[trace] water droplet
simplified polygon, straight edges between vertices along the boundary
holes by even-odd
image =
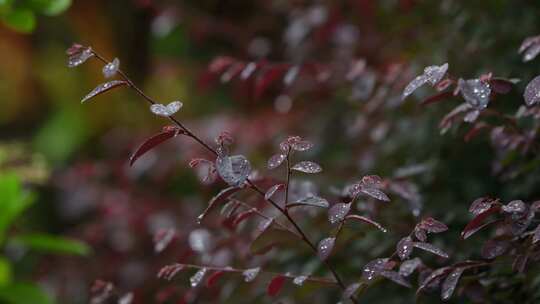
[[[118,304],[131,304],[134,298],[133,292],[132,294],[131,292],[126,294],[119,299]]]
[[[301,162],[296,164],[290,169],[294,170],[310,174],[318,173],[322,171],[322,170],[321,166],[316,163],[309,161],[303,161]]]
[[[179,111],[182,107],[183,103],[179,101],[174,101],[165,106],[166,105],[160,104],[155,104],[151,105],[150,109],[153,114],[164,117],[168,117],[173,115]]]
[[[237,155],[231,156],[218,157],[216,161],[216,167],[219,175],[225,182],[234,187],[242,186],[247,179],[251,171],[251,166],[247,158],[242,155]]]
[[[120,62],[118,58],[115,58],[113,61],[107,64],[103,67],[102,72],[105,78],[110,78],[116,75],[120,65]]]
[[[246,282],[252,282],[258,275],[261,269],[259,268],[261,267],[256,267],[258,268],[253,268],[245,270],[242,274],[243,274],[245,283]]]
[[[318,255],[321,260],[326,260],[330,255],[331,254],[334,247],[335,241],[335,237],[330,237],[324,239],[319,242],[318,247]]]
[[[207,271],[207,269],[205,268],[203,268],[199,270],[190,278],[190,284],[192,288],[197,287],[203,279]]]
[[[302,286],[304,283],[308,278],[308,276],[298,276],[293,279],[293,284],[300,286]]]
[[[409,237],[405,237],[400,240],[397,245],[396,248],[397,253],[401,260],[404,260],[408,258],[412,252],[413,248],[412,239]]]
[[[105,83],[99,85],[88,94],[81,100],[81,104],[92,98],[98,95],[116,87],[120,86],[127,85],[127,82],[118,80],[116,80]]]

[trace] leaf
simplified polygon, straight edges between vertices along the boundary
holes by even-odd
[[[367,188],[363,188],[359,191],[378,200],[383,201],[389,202],[390,200],[388,196],[382,191],[376,188],[366,187]]]
[[[251,244],[250,248],[250,252],[255,255],[264,254],[274,246],[293,245],[297,245],[299,240],[297,236],[287,230],[276,228],[270,227],[262,232]]]
[[[351,207],[351,203],[345,204],[347,203],[337,203],[329,209],[328,214],[328,218],[331,224],[334,224],[343,221],[349,212]]]
[[[493,91],[499,94],[506,94],[510,92],[512,88],[515,84],[511,79],[497,78],[493,78],[489,81]]]
[[[225,273],[224,271],[220,270],[213,272],[207,279],[206,283],[206,287],[210,288],[214,286],[217,282]]]
[[[352,220],[364,222],[370,224],[374,226],[383,232],[387,233],[387,229],[386,229],[380,224],[373,220],[363,216],[357,215],[349,215],[345,217],[345,220]]]
[[[442,284],[441,289],[441,298],[442,300],[446,300],[450,299],[461,277],[463,272],[466,269],[462,268],[454,268],[445,279]]]
[[[247,269],[242,272],[243,277],[245,282],[252,282],[257,277],[260,272],[260,267],[256,267],[256,268]]]
[[[317,247],[318,255],[319,258],[324,261],[325,260],[330,256],[333,250],[335,243],[336,238],[334,237],[329,237],[320,241]]]
[[[286,155],[284,154],[276,154],[269,158],[267,165],[268,169],[274,169],[278,167],[283,163],[286,158]]]
[[[452,271],[452,267],[444,267],[435,270],[425,279],[422,282],[416,292],[417,295],[430,285],[430,284],[435,282],[438,279],[446,275],[450,272]]]
[[[6,231],[9,227],[34,201],[34,196],[30,193],[23,191],[20,179],[14,174],[9,174],[0,174],[0,243],[3,242]]]
[[[31,10],[25,9],[14,9],[9,11],[3,16],[3,20],[6,25],[15,30],[22,33],[28,33],[32,32],[35,28],[36,24],[36,19],[35,15]]]
[[[504,240],[492,239],[485,242],[481,252],[482,257],[486,259],[493,259],[504,254],[511,246],[511,244],[508,240]]]
[[[420,258],[414,258],[402,262],[399,268],[399,274],[405,277],[409,276],[419,267],[423,265],[423,264]]]
[[[402,286],[409,288],[411,288],[411,287],[410,283],[397,272],[388,270],[385,270],[380,272],[380,275]]]
[[[485,109],[490,101],[491,87],[489,84],[479,79],[474,79],[464,80],[460,78],[458,81],[458,87],[461,94],[467,103],[472,107],[479,110]]]
[[[362,285],[362,283],[353,283],[348,286],[347,287],[343,293],[343,298],[348,299],[352,297],[358,290]]]
[[[80,103],[83,103],[99,95],[109,91],[115,88],[117,88],[122,86],[126,86],[129,84],[125,81],[119,80],[114,80],[109,82],[105,83],[99,85],[82,99]]]
[[[414,247],[413,248],[413,243],[412,238],[408,236],[403,238],[397,243],[396,247],[396,251],[401,260],[405,260],[408,259],[412,252]]]
[[[232,223],[234,227],[237,227],[239,224],[253,215],[255,215],[257,210],[254,208],[247,210],[240,213],[236,216]]]
[[[178,129],[171,128],[163,130],[161,133],[155,135],[148,139],[139,146],[135,151],[130,158],[130,162],[129,163],[131,167],[139,158],[152,149],[161,144],[172,138],[173,138],[179,134],[184,134],[184,132]]]
[[[285,185],[283,184],[276,184],[267,190],[264,196],[265,198],[265,200],[269,200],[277,191],[285,188]]]
[[[0,299],[4,302],[11,304],[53,304],[52,299],[43,291],[37,286],[31,283],[16,283],[0,288]]]
[[[182,264],[176,263],[175,264],[167,265],[161,268],[157,274],[157,278],[164,279],[169,281],[173,279],[176,275],[186,267]]]
[[[420,249],[424,250],[444,258],[448,258],[449,257],[448,254],[443,251],[437,247],[431,244],[422,242],[413,242],[413,246]]]
[[[432,218],[433,217],[430,217],[423,219],[418,225],[419,228],[431,233],[440,233],[445,231],[449,228],[443,223]]]
[[[284,285],[286,278],[285,276],[279,275],[272,279],[267,288],[267,294],[271,297],[273,297],[277,295],[281,290]]]
[[[85,256],[90,254],[92,250],[88,245],[80,241],[66,238],[43,234],[27,234],[23,235],[18,235],[10,239],[10,241],[23,246],[29,249],[41,252],[59,254],[78,255]]]
[[[540,103],[540,76],[537,76],[529,82],[526,87],[523,95],[525,102],[526,106],[532,106],[537,104]]]
[[[475,232],[479,231],[479,230],[482,225],[485,219],[491,215],[499,212],[500,208],[499,206],[493,206],[488,209],[480,213],[473,218],[467,225],[464,229],[461,234],[462,239],[471,235]]]
[[[323,198],[316,196],[309,196],[287,205],[287,208],[292,208],[302,206],[310,206],[322,208],[328,208],[329,204],[327,200]]]
[[[160,104],[152,104],[150,107],[150,111],[154,114],[158,116],[167,117],[173,116],[176,113],[183,107],[183,103],[179,101],[174,101],[166,105]]]
[[[532,240],[533,244],[537,243],[540,239],[540,224],[535,228]]]
[[[444,91],[446,92],[441,92],[437,94],[431,96],[422,101],[420,105],[425,106],[442,101],[448,98],[454,97],[453,96],[453,92],[451,91]]]
[[[241,188],[237,187],[229,187],[222,190],[215,196],[210,200],[207,207],[203,212],[202,214],[198,216],[197,221],[201,222],[214,207],[228,200],[232,195],[241,190]]]
[[[43,14],[50,16],[55,16],[60,14],[64,12],[71,6],[72,2],[72,0],[50,0],[46,2],[46,5],[42,11]]]
[[[265,71],[258,74],[255,83],[255,98],[258,99],[262,97],[265,92],[271,85],[273,83],[281,77],[285,73],[286,66],[278,66],[269,68]]]
[[[477,232],[485,228],[486,227],[494,224],[503,221],[502,219],[496,219],[482,224],[481,225],[469,230],[462,232],[461,238],[464,240],[468,238]]]
[[[216,160],[216,166],[218,173],[222,180],[231,186],[239,187],[243,185],[247,181],[248,177],[251,172],[251,165],[249,161],[245,156],[241,155],[235,155],[231,156],[219,156]]]
[[[318,173],[322,172],[322,169],[320,165],[316,163],[309,161],[303,161],[301,162],[296,164],[290,169],[305,173],[312,174]]]

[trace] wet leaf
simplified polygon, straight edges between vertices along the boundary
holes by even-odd
[[[416,292],[418,294],[421,292],[433,283],[445,276],[450,272],[452,271],[452,267],[444,267],[435,270],[427,277],[423,280]]]
[[[309,161],[303,161],[301,162],[296,164],[290,169],[310,174],[321,173],[322,169],[319,164]]]
[[[216,166],[219,176],[227,183],[231,186],[238,187],[244,184],[244,183],[248,178],[251,171],[251,165],[245,156],[241,155],[236,155],[232,156],[221,156],[217,158],[216,162]]]
[[[454,268],[448,275],[443,282],[441,288],[441,298],[442,300],[446,300],[450,299],[461,277],[464,270],[464,268]]]
[[[277,296],[277,295],[281,290],[284,285],[286,278],[285,276],[279,275],[272,279],[267,288],[267,294],[271,297]]]
[[[176,136],[184,133],[178,129],[169,129],[163,131],[160,133],[151,137],[141,144],[135,151],[130,158],[130,163],[129,161],[130,167],[142,156],[146,153],[159,145]]]
[[[343,293],[343,297],[344,299],[348,299],[352,297],[358,290],[362,285],[361,283],[354,283],[348,286],[347,287]]]
[[[423,264],[420,258],[412,258],[414,259],[407,260],[402,262],[399,269],[399,274],[402,276],[406,277],[411,275],[417,268],[422,266]]]
[[[540,225],[536,225],[538,226],[535,228],[532,240],[533,244],[537,243],[540,239]]]
[[[383,232],[387,232],[387,229],[386,229],[380,224],[373,220],[363,216],[357,215],[347,215],[345,218],[345,220],[351,220],[364,222],[374,226]]]
[[[335,237],[330,237],[324,239],[320,241],[317,247],[318,252],[318,256],[322,261],[326,260],[331,254],[333,250],[335,243]]]
[[[327,200],[323,198],[316,196],[309,196],[304,198],[303,198],[292,203],[288,205],[287,204],[287,208],[291,208],[305,206],[310,206],[322,208],[328,208],[329,204]]]
[[[529,82],[526,87],[523,95],[525,102],[526,105],[530,107],[530,106],[537,105],[540,101],[540,76],[537,76]]]
[[[476,215],[467,225],[464,229],[461,234],[462,238],[465,238],[465,236],[469,237],[470,236],[475,232],[479,231],[479,226],[480,228],[483,224],[485,219],[489,217],[491,215],[499,212],[500,208],[499,206],[494,205],[488,209]]]
[[[378,258],[380,259],[376,259],[369,262],[364,266],[362,274],[362,278],[367,281],[370,281],[374,279],[378,276],[379,276],[382,271],[387,270],[387,266],[388,258]]]
[[[411,287],[410,283],[397,272],[388,270],[384,270],[380,272],[380,275],[402,286],[409,288],[411,288]]]
[[[382,191],[376,188],[372,188],[366,187],[368,188],[363,188],[359,191],[369,196],[378,200],[383,201],[389,202],[390,200],[388,196]]]
[[[351,207],[351,203],[345,204],[347,203],[337,203],[329,209],[328,216],[328,218],[331,224],[334,224],[343,221],[349,212]]]
[[[424,250],[444,258],[448,258],[449,257],[448,254],[439,248],[431,244],[422,242],[413,242],[413,246],[420,249]]]
[[[308,279],[308,276],[298,276],[293,279],[293,284],[297,285],[298,286],[303,286],[304,282]]]
[[[107,64],[103,67],[102,72],[105,78],[110,78],[114,76],[115,76],[119,69],[120,63],[119,59],[117,58],[116,57],[113,61]]]
[[[274,169],[278,167],[283,163],[286,158],[286,155],[284,154],[275,154],[269,159],[267,165],[268,169]]]
[[[150,110],[153,114],[164,117],[169,117],[173,115],[179,111],[183,106],[183,103],[179,101],[173,101],[167,105],[159,104],[153,104],[150,106]]]
[[[260,267],[255,267],[257,268],[246,269],[242,274],[244,277],[244,281],[247,282],[253,282],[260,272]]]
[[[84,63],[89,59],[93,57],[94,55],[91,48],[89,47],[82,47],[84,46],[77,44],[75,44],[67,50],[67,54],[70,56],[68,60],[68,67],[72,68],[80,65]]]
[[[269,200],[277,191],[285,188],[285,185],[283,184],[276,184],[267,190],[264,196],[265,198],[265,200]]]
[[[192,288],[196,287],[201,283],[207,272],[207,268],[203,268],[199,270],[191,277],[190,278],[190,284]]]
[[[129,84],[125,81],[118,80],[115,80],[105,83],[99,85],[82,99],[80,103],[83,103],[98,95],[102,94],[116,88],[123,86],[127,86]]]
[[[467,103],[471,106],[476,109],[481,110],[486,108],[489,102],[491,91],[491,87],[488,83],[484,82],[479,79],[471,79],[467,80],[459,79],[458,82],[458,87],[461,94]]]
[[[412,238],[408,236],[403,238],[397,243],[396,247],[396,251],[401,260],[405,260],[408,259],[412,252],[414,247],[413,248],[413,243]]]
[[[440,233],[445,231],[449,228],[443,223],[432,218],[433,217],[430,217],[423,219],[418,225],[419,228],[431,233]]]

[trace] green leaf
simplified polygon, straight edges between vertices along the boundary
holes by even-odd
[[[36,251],[47,253],[77,255],[85,256],[91,253],[91,248],[84,243],[76,240],[44,234],[27,234],[25,235],[18,235],[10,239],[10,241]]]
[[[55,16],[60,14],[67,10],[71,5],[72,1],[70,0],[49,0],[46,6],[43,10],[43,14],[50,16]]]
[[[16,218],[29,207],[34,200],[34,196],[30,193],[23,191],[21,183],[18,177],[14,174],[4,174],[0,176],[0,243],[3,242],[6,231]]]
[[[1,303],[13,304],[53,304],[52,299],[37,286],[33,284],[29,283],[14,283],[0,288],[0,297]]]
[[[11,283],[12,273],[11,269],[11,265],[9,261],[7,259],[0,257],[0,288],[7,285]]]
[[[16,9],[7,12],[3,17],[3,20],[5,24],[13,29],[22,33],[29,33],[33,31],[36,25],[36,21],[35,14],[31,10],[23,9]]]

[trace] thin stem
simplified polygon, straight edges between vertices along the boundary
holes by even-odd
[[[242,273],[250,269],[244,269],[228,267],[202,266],[204,265],[187,264],[179,263],[181,265],[186,268],[201,269],[205,269],[215,271],[220,271],[238,273]],[[335,281],[320,277],[306,276],[306,281],[315,282],[324,284],[337,285]],[[302,275],[295,275],[288,273],[282,273],[266,271],[261,270],[260,273],[264,273],[273,276],[282,276],[291,279],[301,276]]]
[[[316,256],[318,251],[315,245],[309,240],[307,236],[292,217],[291,217],[286,209],[279,206],[276,202],[271,199],[266,200],[285,216],[290,223],[291,223],[302,239],[314,252]],[[201,145],[207,150],[216,156],[218,155],[217,151],[211,147],[174,117],[172,116],[168,116],[169,120],[182,129],[188,137],[190,137]],[[123,71],[118,70],[118,74],[123,78],[134,91],[152,105],[157,103],[156,101],[147,95],[138,87],[132,81]],[[326,260],[322,260],[322,261],[330,271],[336,280],[341,289],[345,290],[346,287],[334,267]],[[266,194],[249,179],[245,180],[250,186],[254,190],[263,197]],[[106,59],[94,51],[92,51],[96,58],[105,64],[110,63]],[[351,300],[355,303],[358,303],[354,296],[351,296]],[[288,157],[287,155],[288,171],[290,172],[290,166]],[[290,177],[288,172],[288,174],[288,180]],[[290,183],[287,180],[287,185]]]
[[[289,145],[286,157],[286,162],[287,174],[286,178],[285,195],[285,208],[286,212],[288,212],[287,207],[289,203],[289,191],[291,175],[290,162],[291,147]]]

